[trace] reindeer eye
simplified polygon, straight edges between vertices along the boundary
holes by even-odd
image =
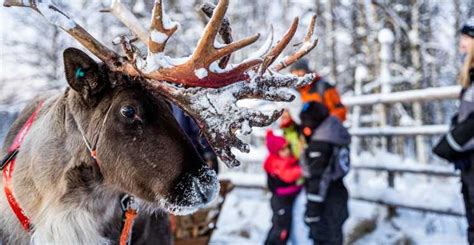
[[[125,118],[132,119],[135,117],[136,113],[136,109],[132,106],[126,105],[128,106],[123,106],[120,110],[121,115],[125,117]]]

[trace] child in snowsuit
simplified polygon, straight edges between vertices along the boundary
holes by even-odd
[[[474,244],[474,19],[471,19],[470,23],[466,24],[461,31],[460,51],[466,54],[465,63],[460,75],[460,83],[463,88],[460,97],[460,104],[458,113],[453,117],[450,130],[433,149],[434,153],[450,162],[454,163],[455,168],[461,170],[461,176],[462,190],[468,223],[468,240],[469,244]]]
[[[303,186],[296,184],[303,174],[296,158],[292,155],[289,143],[283,137],[275,136],[271,131],[267,132],[266,143],[269,153],[269,155],[265,161],[264,168],[267,174],[268,187],[272,194],[271,201],[271,207],[273,212],[272,221],[272,226],[267,236],[265,244],[270,245],[286,244],[290,234],[293,204],[302,187]]]
[[[348,193],[343,182],[343,178],[349,170],[350,165],[349,152],[350,136],[348,132],[337,118],[330,115],[328,109],[321,103],[315,102],[305,103],[300,114],[301,122],[301,127],[307,143],[305,150],[300,158],[300,162],[305,180],[305,186],[307,194],[307,203],[305,215],[305,223],[310,227],[310,237],[315,244],[342,245],[343,241],[342,227],[345,221],[348,217]]]

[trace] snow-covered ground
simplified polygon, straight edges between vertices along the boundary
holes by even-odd
[[[353,244],[363,245],[372,244],[376,245],[382,244],[466,244],[466,224],[464,219],[452,217],[421,213],[412,211],[400,210],[397,216],[387,221],[385,209],[379,206],[358,201],[349,201],[350,217],[346,222],[344,229],[346,238],[352,238],[355,229],[367,223],[368,230],[371,226],[371,222],[375,222],[375,230],[357,240]],[[263,244],[271,223],[271,212],[269,202],[270,194],[263,190],[255,189],[237,188],[228,197],[222,211],[223,213],[217,225],[218,229],[214,233],[211,240],[211,244]],[[295,205],[294,216],[296,244],[308,244],[307,231],[302,220],[304,209],[304,197],[301,196]]]
[[[345,225],[344,229],[347,243],[364,245],[370,244],[467,244],[466,232],[467,224],[464,218],[425,213],[403,209],[398,209],[395,218],[387,219],[387,208],[381,206],[351,199],[349,203],[350,216]],[[463,204],[460,189],[459,179],[453,178],[426,177],[408,174],[396,177],[396,184],[394,189],[388,189],[385,174],[366,171],[361,171],[356,184],[353,171],[345,180],[346,184],[352,194],[380,197],[401,203],[424,207],[431,207],[454,210],[459,212],[463,212]],[[262,244],[271,225],[271,212],[269,202],[270,194],[263,189],[236,188],[228,197],[222,211],[221,217],[217,225],[218,227],[211,240],[211,244]],[[238,172],[228,171],[223,173],[220,178],[227,178],[241,186],[265,186],[265,177],[258,162],[255,154],[252,158],[253,163],[243,163],[243,168],[251,171]],[[365,164],[414,169],[421,168],[414,161],[401,158],[391,154],[380,152],[374,154],[364,153],[356,160]],[[304,196],[300,196],[294,208],[294,233],[293,244],[309,244],[307,237],[307,231],[302,220],[305,203]],[[440,170],[449,170],[452,166],[444,165],[434,165],[433,168]],[[254,152],[265,153],[260,148]]]

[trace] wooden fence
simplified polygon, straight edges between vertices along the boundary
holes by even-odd
[[[361,171],[381,172],[386,173],[386,179],[388,191],[395,191],[397,177],[406,174],[421,175],[436,178],[459,178],[459,174],[452,170],[444,168],[434,167],[427,165],[421,165],[410,168],[398,167],[393,167],[394,165],[390,167],[362,164],[359,164],[352,166],[352,174],[354,174],[354,181],[357,183],[361,181],[359,176]],[[465,212],[448,208],[435,208],[429,203],[423,203],[420,205],[415,205],[400,201],[396,201],[382,197],[384,196],[357,194],[351,194],[350,197],[353,200],[362,201],[381,205],[387,207],[389,216],[392,216],[396,214],[397,209],[404,209],[427,213],[431,213],[459,217],[463,217]],[[257,173],[235,172],[229,171],[229,172],[222,174],[221,178],[231,180],[236,187],[236,188],[255,189],[266,189],[266,183],[264,173]],[[250,164],[262,164],[259,162],[253,162]],[[403,193],[399,193],[399,197],[403,197]]]
[[[367,165],[355,165],[352,170],[354,173],[354,179],[356,183],[359,182],[359,171],[368,171],[383,172],[387,173],[387,185],[390,190],[395,190],[396,184],[396,179],[397,175],[412,174],[440,178],[459,178],[459,174],[453,171],[442,169],[430,169],[429,166],[417,168],[390,168],[381,166]],[[387,206],[389,215],[392,216],[396,214],[396,210],[400,208],[418,211],[427,213],[431,213],[461,217],[464,217],[464,212],[448,208],[444,209],[438,208],[434,208],[428,203],[425,205],[413,205],[404,203],[400,201],[395,201],[388,199],[366,195],[351,195],[351,199],[356,200],[374,203],[381,205]]]

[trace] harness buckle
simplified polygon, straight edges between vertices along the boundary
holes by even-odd
[[[126,212],[127,211],[133,211],[138,212],[139,210],[139,206],[137,202],[135,200],[133,196],[128,195],[124,195],[122,198],[120,204],[121,202],[122,211]]]
[[[19,149],[15,149],[14,151],[10,152],[1,160],[0,165],[0,170],[3,170],[6,165],[15,158],[19,151]]]

